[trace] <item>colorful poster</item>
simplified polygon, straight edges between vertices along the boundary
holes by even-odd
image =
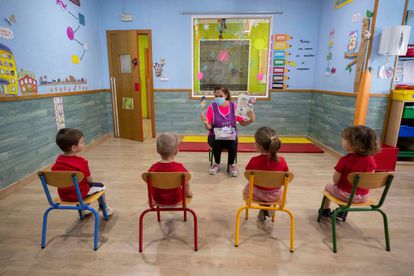
[[[14,56],[10,48],[5,45],[0,43],[0,96],[7,95],[18,95],[18,82],[17,75],[18,77]]]
[[[132,110],[134,109],[133,98],[127,97],[122,97],[122,108],[126,110]]]
[[[286,59],[291,55],[287,50],[292,46],[286,42],[292,39],[291,35],[285,34],[276,34],[272,36],[272,42],[271,61],[272,70],[269,71],[273,73],[270,77],[271,87],[273,89],[286,89],[288,86],[285,81],[289,79],[285,74],[290,71],[285,67],[288,65],[293,66],[293,62]]]
[[[62,97],[55,97],[53,98],[54,102],[55,118],[56,120],[57,130],[59,130],[63,128],[65,128],[65,122],[63,106],[63,102]]]

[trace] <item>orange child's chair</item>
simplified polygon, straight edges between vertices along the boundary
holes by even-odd
[[[247,170],[244,174],[245,178],[249,180],[249,194],[247,198],[244,195],[245,205],[239,208],[237,212],[236,219],[235,246],[238,247],[239,243],[239,234],[240,216],[242,211],[245,210],[245,219],[248,220],[248,210],[250,209],[269,210],[285,212],[289,215],[291,224],[290,241],[290,252],[294,252],[294,232],[295,228],[294,221],[294,216],[292,212],[285,208],[286,198],[288,188],[288,184],[292,181],[294,177],[293,173],[287,172],[259,171],[261,170]],[[281,199],[275,202],[261,202],[253,200],[253,185],[261,187],[272,188],[283,187],[283,191]],[[272,222],[276,218],[274,213],[272,216]]]
[[[106,212],[106,204],[104,198],[104,191],[99,192],[89,196],[82,198],[78,183],[85,177],[81,172],[73,171],[39,171],[38,175],[40,179],[46,196],[50,206],[45,212],[43,218],[42,238],[41,243],[41,248],[44,249],[46,245],[46,241],[47,221],[49,212],[53,210],[77,210],[81,221],[84,218],[82,212],[88,210],[92,212],[95,218],[94,243],[94,250],[98,250],[99,213],[94,208],[90,207],[91,203],[98,201],[103,213],[105,220],[108,220],[108,216]],[[57,188],[74,187],[79,201],[73,202],[62,201],[60,198],[52,199],[48,186],[52,186]]]
[[[149,204],[149,208],[143,211],[140,216],[139,223],[139,252],[143,252],[143,220],[146,213],[151,212],[157,212],[157,220],[160,221],[160,212],[167,211],[184,211],[184,221],[187,221],[187,212],[189,212],[193,215],[194,221],[194,250],[197,251],[198,247],[197,215],[193,210],[187,207],[190,202],[191,202],[191,198],[185,198],[185,183],[191,179],[191,173],[175,172],[148,172],[142,174],[142,179],[147,183]],[[175,206],[161,206],[154,201],[153,196],[153,187],[160,189],[175,189],[181,187],[183,200]]]

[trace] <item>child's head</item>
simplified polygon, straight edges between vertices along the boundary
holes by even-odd
[[[84,135],[81,130],[70,128],[63,128],[58,131],[56,135],[56,143],[63,152],[68,153],[77,153],[82,151],[83,149],[84,144],[83,140]]]
[[[222,97],[226,99],[224,100],[231,101],[231,97],[230,92],[227,87],[221,86],[219,86],[214,88],[214,97]]]
[[[273,129],[268,127],[261,127],[256,131],[255,136],[256,146],[258,147],[259,151],[269,154],[272,160],[277,161],[278,161],[277,157],[277,153],[281,146],[281,142],[277,135],[276,130]]]
[[[377,137],[375,131],[368,127],[364,126],[352,126],[347,128],[343,130],[342,135],[342,146],[345,151],[349,152],[353,152],[363,156],[373,155],[378,152]]]
[[[161,156],[162,160],[166,160],[176,155],[178,151],[178,146],[179,142],[178,138],[175,134],[171,133],[164,133],[160,135],[159,135],[156,142],[157,151]]]

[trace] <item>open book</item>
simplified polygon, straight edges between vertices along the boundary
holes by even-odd
[[[254,106],[256,102],[256,97],[247,95],[245,94],[241,94],[240,96],[239,94],[238,100],[236,112],[235,111],[236,116],[240,116],[246,119],[248,118],[247,113],[249,110],[253,111]]]

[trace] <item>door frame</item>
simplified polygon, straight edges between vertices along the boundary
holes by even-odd
[[[153,138],[157,137],[156,136],[155,125],[154,102],[153,72],[152,69],[153,65],[152,50],[152,33],[150,29],[146,29],[142,30],[106,30],[106,35],[107,49],[108,55],[109,77],[111,78],[111,73],[113,69],[111,48],[110,45],[110,34],[113,33],[128,32],[135,31],[137,38],[138,42],[138,35],[143,34],[148,36],[148,47],[149,57],[148,64],[146,64],[148,73],[149,83],[147,87],[150,103],[147,107],[150,111],[151,115],[151,133]],[[118,125],[113,108],[112,113],[114,132],[114,136],[117,137],[116,134],[115,126]],[[140,99],[139,109],[142,115],[142,104]],[[138,58],[139,56],[139,48],[137,42],[136,48],[137,46]],[[141,123],[141,132],[143,138],[143,126]],[[114,106],[113,97],[111,97],[113,107]],[[113,92],[111,85],[111,93]],[[139,74],[137,78],[140,78]]]

